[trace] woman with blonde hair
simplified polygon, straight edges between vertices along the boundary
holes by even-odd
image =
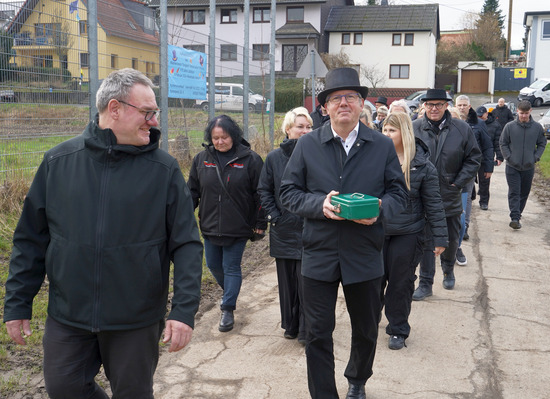
[[[390,349],[402,349],[410,332],[409,318],[416,277],[416,267],[423,255],[424,231],[425,227],[429,227],[433,234],[435,245],[435,256],[441,254],[448,245],[447,229],[444,209],[439,190],[439,179],[436,169],[429,159],[428,147],[420,140],[415,138],[411,121],[407,113],[397,112],[388,114],[384,122],[383,133],[392,139],[409,189],[409,201],[404,211],[390,220],[385,220],[384,267],[381,295],[388,321],[386,332],[390,337],[388,345]]]
[[[302,283],[301,268],[302,246],[302,218],[286,210],[281,204],[279,196],[281,180],[285,168],[299,138],[303,135],[311,131],[313,122],[306,108],[300,106],[286,113],[282,126],[282,130],[286,137],[278,149],[274,150],[267,155],[260,177],[258,188],[262,206],[270,224],[270,255],[275,258],[278,278],[281,318],[281,327],[285,330],[284,337],[288,339],[293,339],[297,337],[300,343],[305,344],[305,331],[304,318],[302,310]]]

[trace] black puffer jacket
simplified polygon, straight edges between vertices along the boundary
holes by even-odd
[[[453,118],[447,110],[439,127],[435,129],[426,117],[415,120],[413,124],[415,136],[419,138],[427,145],[430,155],[430,160],[435,166],[438,172],[440,187],[440,192],[447,217],[462,214],[461,190],[476,175],[480,165],[481,154],[475,138],[468,124],[458,119]]]
[[[497,105],[492,112],[495,118],[502,128],[508,123],[514,120],[514,118],[513,114],[509,108],[505,105],[501,107]]]
[[[479,119],[473,108],[470,108],[466,122],[470,125],[482,154],[481,164],[480,168],[483,172],[492,173],[494,169],[494,153],[493,144],[488,134],[486,125],[483,121]]]
[[[495,118],[492,113],[488,113],[487,120],[485,120],[485,126],[486,124],[488,134],[493,144],[493,149],[495,156],[497,160],[503,161],[503,157],[500,148],[499,140],[502,132],[502,127]]]
[[[303,219],[299,216],[290,212],[283,207],[280,201],[280,185],[282,176],[289,159],[295,147],[297,140],[293,139],[286,139],[280,144],[280,148],[273,151],[268,154],[261,174],[258,189],[262,206],[270,223],[270,256],[282,259],[302,259],[302,237]]]
[[[112,130],[99,128],[96,122],[90,122],[84,133],[57,146],[46,153],[26,198],[21,218],[14,234],[14,245],[6,289],[4,320],[31,319],[32,299],[40,288],[46,273],[49,281],[48,315],[61,323],[89,331],[122,330],[141,328],[161,320],[165,316],[170,278],[170,261],[174,264],[174,295],[169,318],[181,321],[192,327],[199,303],[202,268],[202,247],[193,211],[191,196],[176,160],[159,147],[160,131],[150,128],[150,144],[138,147],[118,144]]]
[[[226,165],[218,165],[218,159],[213,145],[205,145],[205,150],[195,156],[191,168],[188,183],[192,195],[195,208],[199,205],[199,221],[202,234],[206,236],[246,238],[251,238],[253,228],[265,230],[267,226],[257,191],[258,183],[263,164],[261,157],[251,150],[247,141],[243,140],[235,146],[235,155]],[[229,198],[221,185],[216,172],[216,166],[218,167],[222,178],[228,191],[236,204]]]
[[[448,247],[447,227],[443,205],[440,194],[438,175],[434,165],[430,162],[427,147],[421,140],[416,139],[416,153],[415,157],[411,163],[409,199],[405,210],[389,220],[385,220],[385,236],[409,234],[415,233],[423,231],[426,219],[430,225],[436,247]]]

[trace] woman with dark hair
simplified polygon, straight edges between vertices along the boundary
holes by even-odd
[[[274,150],[267,155],[260,179],[258,190],[264,210],[270,223],[270,255],[276,259],[281,317],[281,327],[285,330],[284,337],[288,339],[298,338],[299,343],[305,344],[305,324],[302,309],[302,277],[301,272],[303,219],[299,216],[290,212],[283,207],[280,201],[280,186],[283,173],[298,140],[301,136],[311,131],[313,122],[306,108],[298,107],[286,113],[281,129],[286,137],[278,149]]]
[[[409,336],[410,326],[408,322],[414,289],[416,267],[422,257],[424,241],[424,231],[426,220],[433,235],[435,245],[434,256],[440,255],[448,245],[447,228],[444,210],[439,188],[439,178],[434,165],[430,162],[427,147],[421,140],[415,138],[410,118],[406,113],[398,112],[389,114],[384,121],[383,133],[392,139],[398,156],[409,192],[409,201],[404,211],[390,220],[384,220],[385,240],[383,252],[384,258],[384,274],[381,293],[388,324],[385,332],[390,336],[388,347],[397,351],[405,346],[405,339]]]
[[[206,128],[204,138],[206,142],[204,151],[196,155],[193,161],[188,181],[195,208],[199,206],[199,222],[204,241],[206,264],[223,291],[221,306],[222,314],[218,331],[225,332],[232,330],[234,325],[234,312],[242,281],[241,264],[242,257],[247,240],[252,237],[254,233],[263,235],[267,225],[261,209],[257,187],[263,164],[261,157],[250,149],[250,145],[243,138],[242,130],[235,121],[228,116],[222,115],[211,120]]]

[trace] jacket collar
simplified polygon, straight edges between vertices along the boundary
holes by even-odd
[[[368,141],[373,141],[373,134],[382,134],[369,128],[363,124],[359,122],[359,128],[357,140]],[[335,138],[334,137],[330,123],[328,123],[320,128],[320,135],[321,143],[326,143]]]

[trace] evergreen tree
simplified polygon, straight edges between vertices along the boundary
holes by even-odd
[[[505,19],[502,12],[499,8],[499,0],[485,0],[482,9],[481,13],[481,17],[494,16],[498,21],[498,25],[501,31],[504,29],[504,25]]]

